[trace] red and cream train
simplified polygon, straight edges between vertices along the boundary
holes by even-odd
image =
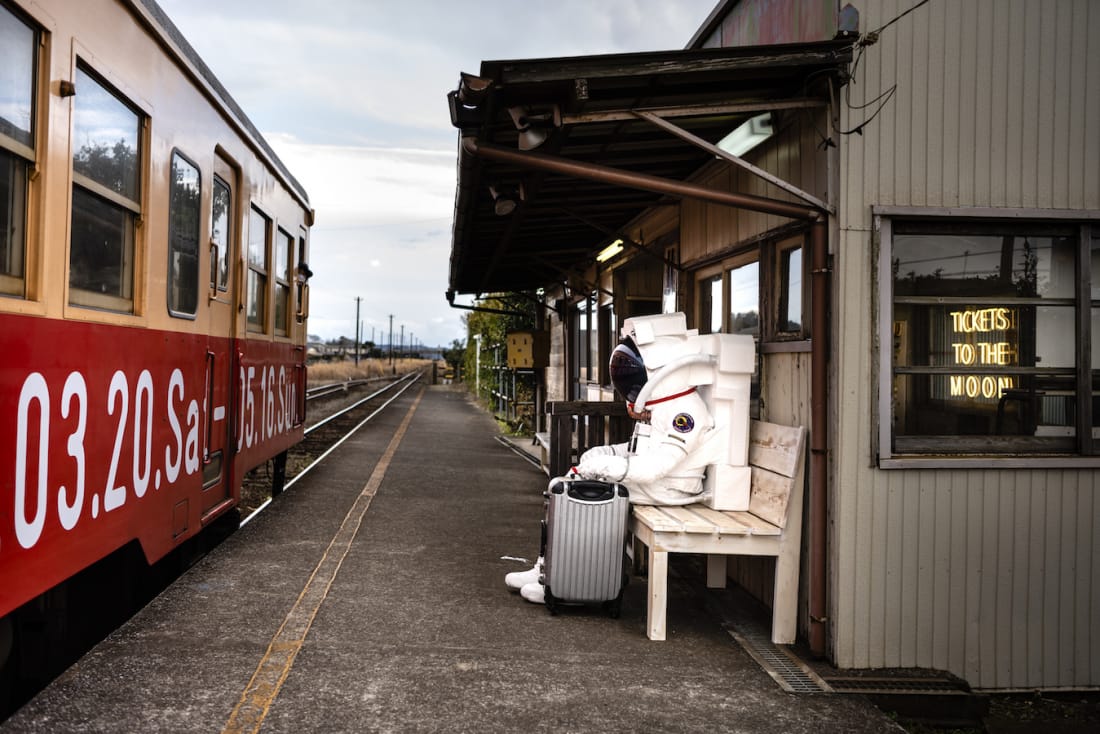
[[[236,504],[245,472],[280,456],[303,436],[309,230],[313,217],[307,195],[153,0],[0,0],[0,624],[6,616],[95,562],[136,541],[149,562],[159,559]]]

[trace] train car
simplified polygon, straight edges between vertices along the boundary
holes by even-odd
[[[90,565],[136,543],[149,564],[164,556],[236,505],[245,472],[281,456],[303,436],[311,210],[307,194],[153,0],[0,0],[0,564],[0,665],[14,613]]]

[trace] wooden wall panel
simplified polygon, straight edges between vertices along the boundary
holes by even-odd
[[[681,204],[681,260],[688,264],[723,252],[762,233],[789,223],[786,218],[687,199]],[[816,150],[821,141],[818,130],[824,131],[823,127],[815,127],[809,111],[786,118],[779,134],[762,146],[746,155],[746,160],[822,199],[826,197],[827,170]],[[692,180],[703,185],[786,201],[799,201],[796,197],[730,163],[716,162]]]

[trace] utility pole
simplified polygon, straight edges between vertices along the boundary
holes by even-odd
[[[404,330],[405,328],[403,324],[400,327],[401,336],[400,334],[400,353],[403,358],[404,355]]]
[[[393,314],[389,314],[389,337],[388,341],[389,355],[389,360],[392,367],[393,364],[394,357],[393,354]]]
[[[357,367],[359,364],[360,340],[360,307],[361,297],[356,297],[356,311],[355,334],[355,354],[354,363]]]

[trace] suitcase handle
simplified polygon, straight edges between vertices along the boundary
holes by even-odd
[[[612,499],[615,495],[615,485],[610,483],[592,480],[571,481],[567,489],[569,496],[574,498],[592,502],[605,501]]]

